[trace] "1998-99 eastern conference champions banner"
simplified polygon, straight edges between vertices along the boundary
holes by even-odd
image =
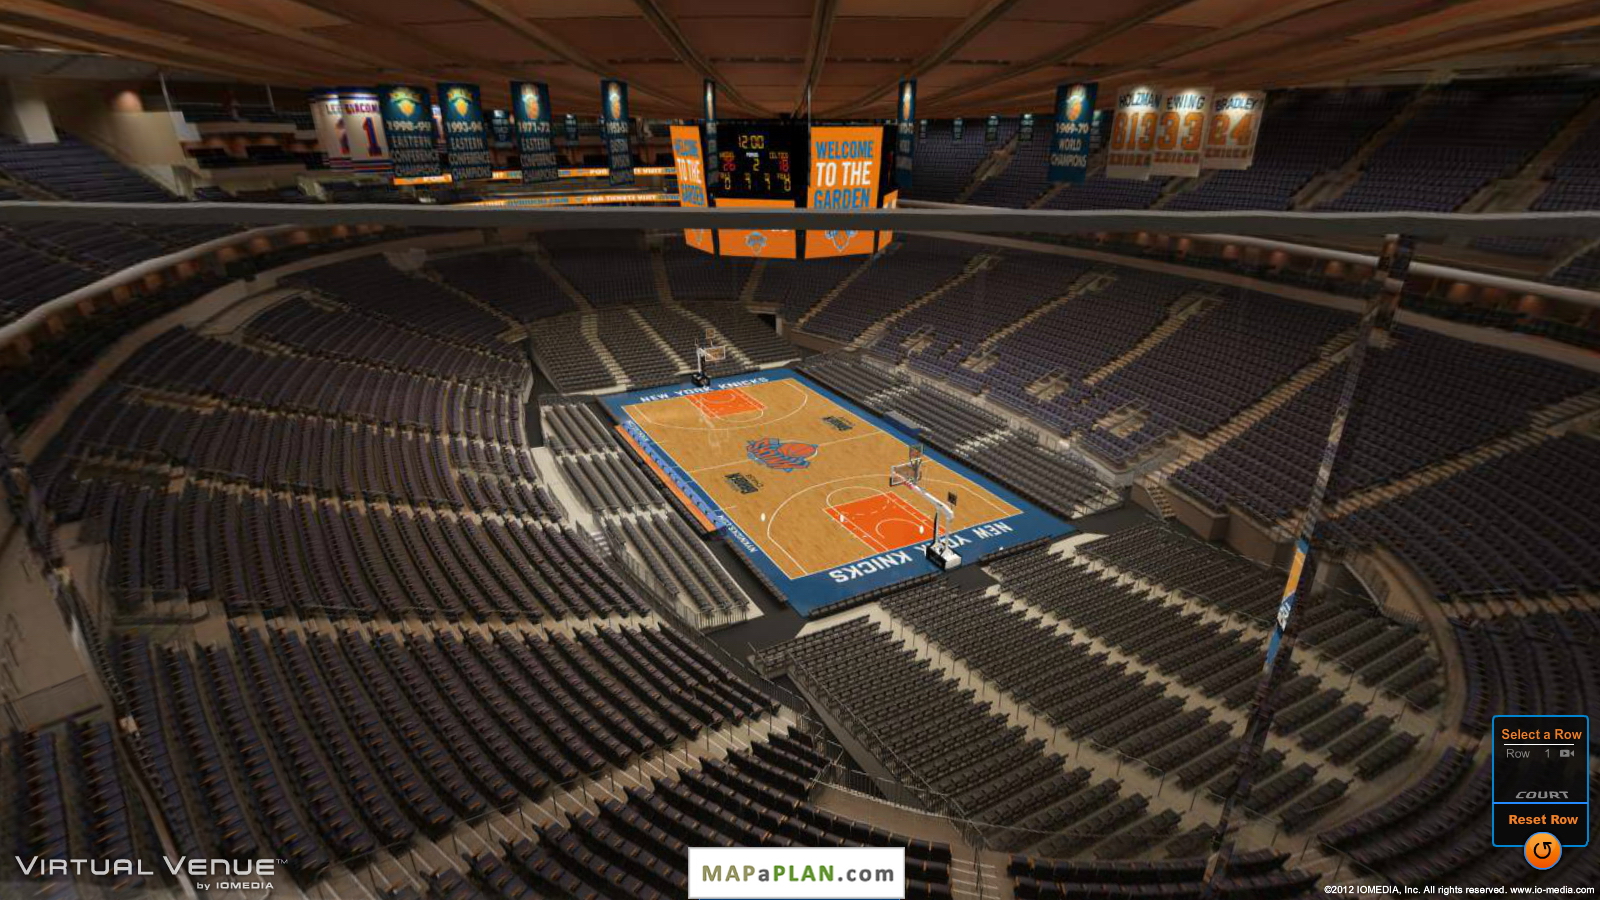
[[[436,179],[442,175],[435,135],[435,127],[429,93],[425,88],[409,85],[386,85],[378,88],[383,125],[393,167],[393,176],[398,181],[410,179]]]

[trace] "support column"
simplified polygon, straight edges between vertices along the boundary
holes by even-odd
[[[1365,357],[1375,332],[1385,336],[1392,325],[1414,253],[1414,238],[1391,234],[1386,240],[1375,275],[1374,291],[1367,301],[1347,365],[1343,386],[1331,422],[1318,472],[1300,526],[1291,565],[1246,726],[1234,784],[1223,801],[1223,809],[1211,843],[1211,853],[1204,878],[1206,899],[1217,895],[1219,882],[1225,879],[1235,844],[1227,834],[1236,807],[1248,799],[1252,771],[1261,757],[1273,718],[1272,694],[1290,662],[1299,621],[1293,614],[1298,600],[1310,594],[1319,580],[1320,531],[1326,494],[1339,461],[1339,450],[1351,413]]]
[[[58,139],[47,103],[33,80],[11,79],[0,83],[0,131],[23,143],[31,144],[56,143]]]

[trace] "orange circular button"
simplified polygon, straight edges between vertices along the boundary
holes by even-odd
[[[1526,841],[1524,847],[1524,859],[1534,868],[1543,870],[1550,869],[1559,862],[1562,854],[1562,843],[1550,833],[1541,832],[1531,835]]]

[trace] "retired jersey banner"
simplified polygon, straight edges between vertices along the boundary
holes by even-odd
[[[1024,143],[1031,142],[1034,132],[1034,115],[1031,113],[1025,113],[1020,117],[1019,132],[1019,141]]]
[[[964,135],[964,118],[958,117],[952,120],[952,137],[954,141],[960,141]]]
[[[488,121],[491,144],[494,148],[504,149],[511,149],[515,146],[514,141],[514,127],[511,114],[505,110],[494,109],[489,111]]]
[[[560,177],[558,160],[554,150],[549,94],[547,84],[538,82],[511,82],[518,151],[520,159],[523,183],[531,184],[555,181]]]
[[[1110,143],[1108,148],[1105,171],[1106,177],[1147,180],[1150,173],[1156,125],[1160,112],[1161,91],[1147,86],[1134,86],[1124,90],[1118,95]]]
[[[448,170],[456,183],[491,179],[493,175],[493,163],[481,103],[481,96],[477,84],[443,83],[438,86],[442,116],[446,139],[446,151]]]
[[[1261,91],[1235,91],[1213,97],[1206,141],[1201,164],[1201,168],[1218,169],[1246,169],[1251,166],[1266,102],[1266,93]]]
[[[809,133],[811,166],[807,205],[811,209],[838,210],[862,210],[876,208],[881,162],[881,127],[813,127]],[[848,230],[806,230],[805,255],[807,259],[873,253],[874,238],[870,231]]]
[[[1048,180],[1053,183],[1081,183],[1086,179],[1097,90],[1096,82],[1058,85],[1055,103],[1055,115],[1049,159]]]
[[[704,135],[703,147],[706,160],[714,160],[717,155],[716,83],[709,79],[703,81],[703,101]]]
[[[897,132],[894,183],[900,188],[908,188],[912,185],[914,166],[914,150],[916,139],[915,99],[916,89],[916,80],[900,81],[898,91],[897,116],[896,122]]]
[[[634,184],[633,159],[629,126],[628,87],[626,83],[618,80],[604,79],[601,83],[602,105],[602,131],[608,156],[610,172],[610,184]]]
[[[378,92],[368,88],[341,88],[339,92],[341,113],[346,142],[349,152],[349,170],[363,172],[384,172],[390,168],[388,145],[385,136]]]
[[[797,244],[794,230],[764,229],[718,229],[717,238],[721,256],[796,259]],[[792,200],[724,198],[715,198],[715,206],[719,208],[794,208]]]
[[[985,143],[991,144],[996,142],[998,138],[1000,116],[996,115],[988,115],[985,126]]]
[[[408,85],[387,85],[379,88],[382,122],[396,181],[416,179],[438,179],[442,173],[429,93],[425,88]]]
[[[333,169],[347,169],[349,165],[349,148],[345,139],[341,105],[338,91],[329,89],[320,89],[311,91],[309,98],[311,116],[318,143],[318,149],[323,153],[329,167]]]
[[[1211,87],[1187,87],[1165,91],[1162,102],[1162,111],[1157,123],[1151,166],[1151,175],[1192,177],[1199,174],[1203,153],[1207,127]]]
[[[672,125],[669,129],[681,207],[708,207],[704,164],[705,158],[698,127],[691,125]],[[714,252],[711,231],[707,229],[685,229],[684,234],[686,245],[710,253]]]

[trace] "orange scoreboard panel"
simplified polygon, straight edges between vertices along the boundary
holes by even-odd
[[[718,239],[721,255],[746,257],[796,259],[797,244],[795,231],[775,229],[752,230],[740,229],[718,229]],[[795,203],[791,200],[738,198],[715,198],[714,205],[718,208],[793,208]]]
[[[832,127],[818,126],[809,130],[810,175],[806,205],[811,209],[834,210],[862,210],[876,208],[880,176],[882,127]],[[874,251],[874,233],[861,230],[808,230],[805,235],[805,255],[807,259],[870,254]]]

